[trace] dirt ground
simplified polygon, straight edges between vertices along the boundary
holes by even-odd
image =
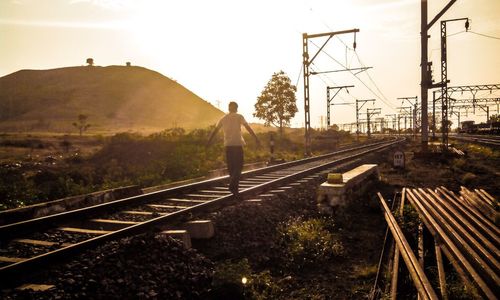
[[[391,157],[387,157],[385,161],[381,161],[379,165],[383,182],[396,187],[426,187],[431,188],[441,186],[445,186],[449,189],[455,191],[459,191],[462,185],[470,189],[479,188],[484,189],[489,193],[498,199],[500,192],[500,149],[494,149],[487,147],[469,144],[458,143],[452,146],[465,152],[466,154],[462,156],[456,155],[445,155],[435,152],[425,156],[419,155],[420,147],[417,143],[407,143],[401,150],[405,151],[406,159],[406,167],[403,169],[396,169],[392,167],[392,162]],[[430,145],[431,151],[439,151],[437,146]]]

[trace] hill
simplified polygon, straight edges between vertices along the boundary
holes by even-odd
[[[0,131],[42,131],[67,132],[76,130],[71,123],[76,122],[79,114],[86,114],[92,131],[97,132],[133,130],[145,131],[152,130],[160,130],[173,127],[194,128],[202,128],[215,123],[223,114],[222,112],[181,85],[157,72],[145,68],[133,66],[82,66],[43,70],[22,70],[0,78]]]

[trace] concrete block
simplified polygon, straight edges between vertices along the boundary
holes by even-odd
[[[342,176],[332,176],[332,178],[335,183],[323,182],[320,186],[317,193],[317,201],[320,206],[328,205],[334,207],[344,206],[355,191],[360,190],[370,177],[379,177],[378,168],[376,164],[366,164],[357,167],[347,172],[342,174]],[[341,182],[335,182],[341,179]],[[322,211],[326,210],[324,207]]]
[[[186,229],[191,237],[191,238],[198,239],[209,239],[213,237],[215,233],[214,229],[214,225],[212,221],[210,220],[194,220],[196,221],[191,221],[186,223],[185,225]]]
[[[167,235],[182,242],[184,246],[186,249],[190,249],[192,245],[191,244],[191,238],[187,230],[165,230],[167,231],[163,231],[162,233]]]

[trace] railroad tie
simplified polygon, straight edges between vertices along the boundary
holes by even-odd
[[[29,245],[43,246],[50,247],[55,245],[59,245],[63,247],[67,247],[72,245],[74,244],[68,243],[60,243],[47,241],[30,239],[15,239],[12,241],[18,243],[31,244]]]
[[[58,227],[57,230],[75,233],[86,234],[102,235],[107,234],[112,232],[114,231],[100,230],[96,230],[80,228],[68,227]]]

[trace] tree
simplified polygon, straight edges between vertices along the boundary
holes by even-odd
[[[93,66],[94,63],[93,58],[87,58],[86,62],[88,65],[89,66]]]
[[[74,122],[73,125],[74,126],[79,130],[80,136],[82,136],[83,132],[87,130],[91,125],[89,124],[87,124],[87,118],[89,117],[83,114],[79,114],[78,117],[78,122]]]
[[[257,103],[255,105],[255,112],[253,116],[265,121],[265,126],[272,125],[279,128],[281,136],[282,135],[284,126],[289,126],[291,118],[293,118],[298,111],[296,104],[296,98],[295,93],[297,89],[296,86],[292,85],[290,78],[282,71],[273,74],[271,79],[267,84],[261,94],[257,99]]]
[[[500,122],[500,114],[494,114],[496,115],[491,115],[489,121],[489,123],[498,122]]]

